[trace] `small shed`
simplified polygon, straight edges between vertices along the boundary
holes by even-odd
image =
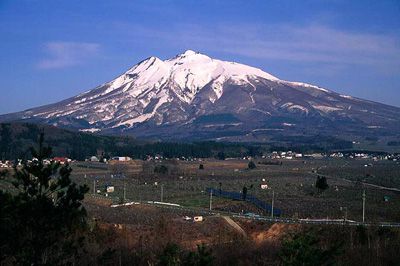
[[[90,156],[90,161],[93,162],[99,162],[99,160],[96,156],[92,156],[91,158]]]
[[[384,202],[389,202],[390,201],[390,197],[386,195],[383,197]]]
[[[203,216],[194,216],[193,219],[194,222],[202,222],[203,220]]]

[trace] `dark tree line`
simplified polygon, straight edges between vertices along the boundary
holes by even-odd
[[[0,127],[0,159],[4,160],[10,157],[11,156],[11,152],[13,149],[14,148],[12,144],[11,131],[10,126],[6,124],[1,124]]]
[[[210,141],[186,143],[184,142],[148,142],[144,141],[140,142],[132,137],[120,136],[105,136],[75,132],[65,130],[48,126],[40,126],[32,124],[0,124],[0,159],[14,160],[18,158],[31,158],[30,154],[26,152],[29,146],[34,144],[38,135],[43,130],[46,135],[46,144],[50,145],[53,149],[53,156],[63,156],[78,160],[82,160],[94,155],[101,155],[102,157],[109,158],[115,156],[129,156],[135,158],[144,159],[149,155],[153,156],[160,155],[169,158],[188,157],[204,158],[215,157],[223,160],[226,157],[237,157],[258,155],[262,153],[263,147],[258,145],[227,143],[222,143]]]

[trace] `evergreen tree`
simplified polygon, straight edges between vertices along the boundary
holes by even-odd
[[[318,192],[321,192],[325,190],[329,187],[327,181],[326,177],[322,176],[317,175],[319,176],[317,176],[316,185],[315,183],[317,190],[318,188]]]
[[[169,173],[168,172],[168,170],[167,166],[163,165],[157,165],[156,167],[155,165],[154,172],[154,173],[165,174]]]
[[[255,163],[252,161],[251,160],[248,164],[248,168],[251,169],[255,169],[256,167]]]
[[[213,265],[214,259],[212,254],[212,250],[203,245],[197,245],[197,251],[184,252],[177,244],[173,243],[168,243],[165,247],[162,252],[158,257],[158,266],[176,266],[180,265],[185,266],[209,266]]]
[[[321,246],[320,241],[313,232],[308,232],[304,233],[299,233],[291,236],[283,241],[279,256],[283,265],[298,266],[330,265],[335,265],[335,257],[340,253],[341,243],[334,243],[327,248],[323,249]]]
[[[245,201],[247,197],[247,192],[248,190],[246,186],[244,186],[242,190],[242,199]]]
[[[5,160],[10,158],[10,146],[12,143],[11,134],[10,125],[6,124],[1,124],[0,127],[0,160]]]
[[[24,162],[21,168],[15,166],[13,184],[16,190],[11,193],[0,191],[0,263],[6,263],[28,265],[48,265],[65,264],[72,261],[76,255],[83,240],[81,232],[86,228],[86,212],[81,203],[88,188],[87,186],[78,186],[70,180],[71,169],[68,165],[62,166],[58,163],[53,162],[47,165],[43,163],[43,159],[48,158],[51,153],[51,148],[43,146],[44,136],[41,132],[39,139],[39,150],[31,149],[32,157],[37,158],[30,163]]]
[[[197,248],[197,252],[189,252],[184,259],[182,265],[189,266],[208,266],[213,265],[214,259],[212,255],[212,250],[203,245],[198,245]]]
[[[218,151],[217,158],[220,160],[225,160],[226,156],[225,158],[225,153],[221,151],[219,153]]]
[[[181,261],[180,257],[181,253],[181,250],[178,245],[177,245],[173,243],[168,243],[164,249],[162,253],[159,257],[159,261],[158,265],[163,266],[176,266],[181,265]]]

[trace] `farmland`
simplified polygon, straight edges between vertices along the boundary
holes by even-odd
[[[74,182],[87,185],[90,189],[82,202],[87,212],[88,230],[85,248],[89,255],[75,259],[82,265],[147,265],[156,263],[172,243],[180,247],[179,256],[183,259],[191,252],[196,251],[199,245],[210,250],[215,265],[278,265],[281,261],[280,255],[287,240],[296,236],[317,236],[318,247],[331,249],[336,246],[341,248],[340,253],[332,253],[339,265],[352,265],[360,263],[364,265],[395,265],[400,237],[399,228],[373,226],[375,222],[389,222],[393,224],[400,221],[399,210],[400,193],[396,191],[400,166],[396,161],[375,161],[367,159],[331,158],[311,159],[276,159],[254,158],[255,168],[249,169],[249,159],[235,159],[222,160],[210,159],[184,160],[170,159],[136,160],[104,163],[79,161],[70,163],[72,170],[71,178]],[[282,210],[282,215],[273,221],[265,217],[270,215],[248,201],[218,197],[218,190],[242,193],[243,187],[247,187],[247,194],[255,196],[269,205],[274,194],[274,208]],[[344,219],[362,221],[362,192],[366,192],[366,221],[369,226],[343,226]],[[317,189],[316,182],[318,175],[327,177],[328,188],[323,191]],[[2,177],[0,189],[12,191],[12,186],[7,177]],[[391,190],[373,186],[382,185],[382,180],[391,180]],[[313,219],[338,219],[338,223],[317,222],[313,224]],[[213,196],[210,212],[210,195],[205,191],[212,186],[216,192]],[[202,222],[194,222],[194,216],[202,216]],[[261,183],[268,189],[260,189]]]
[[[138,201],[161,201],[174,203],[193,208],[208,209],[210,196],[205,189],[209,187],[231,191],[241,192],[245,185],[249,193],[268,203],[272,201],[272,191],[275,195],[275,207],[281,209],[283,217],[294,218],[344,218],[361,221],[362,217],[362,191],[366,190],[366,221],[373,222],[400,222],[400,193],[367,185],[362,182],[400,188],[400,164],[391,161],[371,162],[364,160],[338,159],[331,158],[327,159],[283,160],[281,165],[260,164],[264,159],[255,160],[257,168],[248,170],[248,160],[233,159],[224,161],[209,159],[198,161],[167,160],[159,161],[147,161],[135,160],[131,162],[114,164],[77,163],[72,165],[74,182],[85,183],[90,187],[90,194],[105,195],[105,185],[114,185],[115,191],[107,195],[113,202],[120,202],[124,199]],[[266,214],[261,210],[247,202],[215,197],[212,200],[212,209],[240,213],[247,213]],[[317,175],[326,175],[329,188],[319,193],[315,185]],[[167,169],[166,173],[154,173],[154,169],[159,165],[164,165]],[[264,190],[259,187],[261,183],[268,185],[269,189]],[[200,164],[204,165],[204,169],[199,169]]]

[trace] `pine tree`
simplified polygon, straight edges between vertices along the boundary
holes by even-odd
[[[247,197],[247,192],[248,190],[246,186],[244,186],[242,190],[242,200],[244,200],[245,201]]]
[[[318,192],[321,192],[325,190],[329,187],[327,181],[326,177],[323,176],[319,176],[318,174],[316,182],[316,187],[318,190]]]
[[[17,191],[11,192],[0,192],[0,255],[0,262],[9,262],[13,264],[34,265],[48,265],[63,264],[71,261],[78,251],[83,239],[80,234],[86,227],[86,212],[81,203],[88,188],[87,186],[78,186],[70,180],[71,168],[67,165],[63,166],[55,162],[44,164],[44,159],[49,157],[51,153],[51,148],[43,146],[44,134],[40,133],[38,150],[31,148],[32,162],[24,162],[22,167],[14,167],[13,184]]]
[[[319,239],[314,232],[310,231],[308,232],[301,232],[293,235],[283,240],[282,247],[279,253],[282,265],[302,265],[306,266],[319,265],[335,265],[335,258],[340,254],[341,250],[342,242],[332,243],[327,247],[325,247],[321,244]]]
[[[248,164],[248,168],[251,169],[255,169],[256,167],[255,163],[252,161],[251,160]]]
[[[219,153],[218,151],[217,158],[220,160],[225,160],[226,157],[224,152],[220,151]]]

